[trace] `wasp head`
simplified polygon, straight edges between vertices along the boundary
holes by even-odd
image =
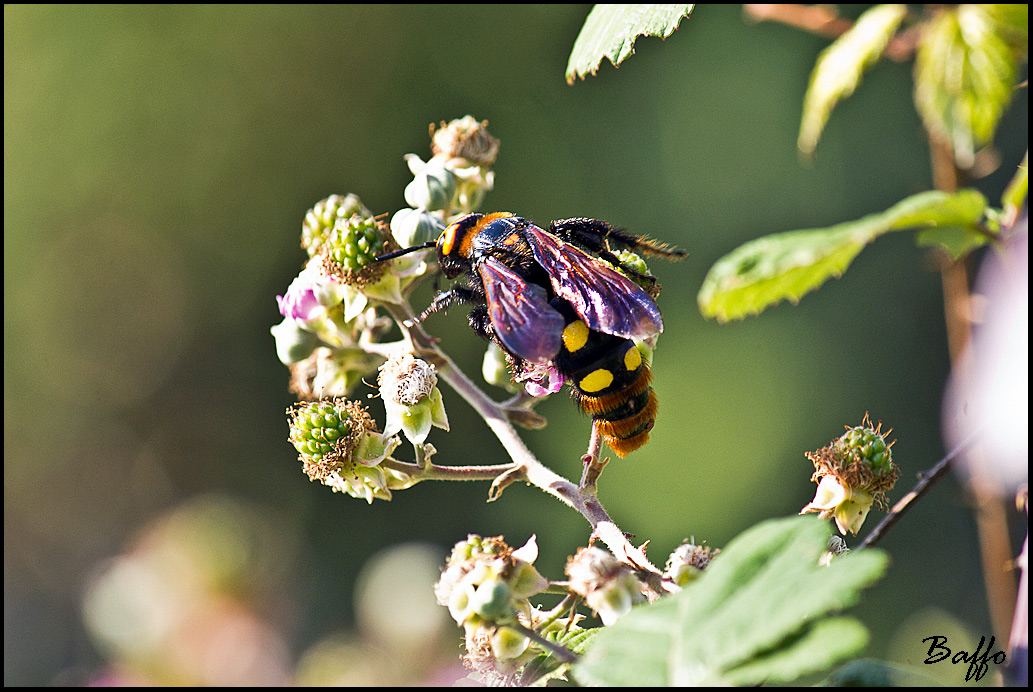
[[[470,236],[474,233],[484,215],[479,213],[471,213],[460,218],[447,227],[436,240],[436,251],[439,264],[446,278],[452,279],[470,270],[471,265],[470,248]]]

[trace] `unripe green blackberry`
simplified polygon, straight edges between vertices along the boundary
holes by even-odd
[[[618,259],[630,268],[642,274],[648,274],[649,271],[645,261],[637,254],[629,250],[619,250],[614,253]]]
[[[847,432],[823,448],[806,454],[816,468],[811,480],[819,484],[814,498],[800,513],[817,512],[821,518],[834,517],[841,533],[850,532],[856,534],[873,504],[882,508],[888,507],[885,495],[894,485],[899,476],[899,469],[892,461],[891,449],[893,443],[886,444],[885,435],[881,431],[881,423],[873,428],[867,414],[860,427],[847,428]]]
[[[306,473],[311,480],[320,482],[337,492],[342,492],[372,502],[374,498],[391,500],[391,489],[402,489],[413,484],[413,479],[403,472],[380,466],[398,444],[397,438],[384,436],[377,431],[371,417],[360,403],[341,399],[326,399],[319,401],[299,403],[287,411],[291,417],[289,439],[298,451]]]
[[[375,281],[383,271],[385,264],[372,262],[376,257],[394,248],[390,233],[386,225],[374,217],[354,215],[347,219],[339,219],[326,239],[322,250],[324,258],[324,268],[333,275],[340,277],[343,283],[361,286]]]
[[[648,266],[643,258],[637,254],[629,250],[618,250],[613,253],[623,264],[640,275],[651,276]],[[661,286],[655,279],[651,281],[627,272],[622,269],[621,272],[641,287],[655,300],[659,297]]]
[[[346,196],[332,195],[317,203],[307,213],[303,222],[302,231],[302,246],[308,253],[310,257],[316,256],[326,239],[340,220],[345,220],[355,215],[367,217],[373,214],[364,206],[356,195],[350,194]]]
[[[879,476],[892,471],[891,451],[884,438],[878,430],[867,427],[858,426],[849,430],[832,444],[835,452],[842,455],[864,463]]]
[[[320,464],[329,456],[348,458],[358,436],[374,427],[370,415],[356,402],[351,402],[341,399],[333,399],[300,403],[287,410],[291,417],[289,441],[295,446],[305,464]]]

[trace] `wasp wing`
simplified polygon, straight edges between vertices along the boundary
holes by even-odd
[[[591,255],[532,224],[527,224],[524,232],[537,262],[547,270],[556,294],[570,303],[591,329],[623,337],[644,339],[663,331],[663,322],[659,309],[645,290],[602,260]]]
[[[563,330],[566,322],[562,315],[548,303],[544,289],[528,282],[518,274],[495,258],[489,256],[479,263],[478,270],[483,281],[490,319],[499,340],[510,353],[522,359],[542,364],[552,361],[560,351]]]

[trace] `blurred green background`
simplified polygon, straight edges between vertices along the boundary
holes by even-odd
[[[567,57],[590,5],[107,7],[5,6],[4,298],[5,685],[99,682],[431,684],[455,678],[461,631],[427,600],[448,547],[468,534],[503,535],[515,547],[537,533],[542,573],[559,579],[565,559],[589,539],[583,518],[531,487],[513,486],[489,506],[486,484],[422,484],[371,506],[307,481],[287,440],[288,371],[276,358],[269,328],[280,321],[276,302],[302,265],[299,231],[306,210],[329,194],[354,192],[378,214],[404,207],[405,153],[429,157],[428,124],[473,114],[501,141],[495,188],[484,205],[540,221],[590,215],[688,249],[687,262],[658,266],[666,328],[653,366],[661,410],[650,445],[605,470],[599,496],[620,526],[648,544],[656,563],[689,535],[718,547],[759,519],[796,513],[814,494],[805,452],[822,446],[867,413],[893,429],[902,479],[893,500],[942,455],[940,400],[949,369],[939,275],[909,234],[892,234],[864,251],[845,276],[800,301],[729,326],[703,321],[694,301],[703,276],[718,257],[758,235],[858,218],[931,186],[928,151],[911,99],[910,64],[882,63],[833,115],[813,165],[800,165],[794,145],[809,71],[827,41],[787,27],[744,22],[740,6],[700,6],[668,40],[639,39],[634,57],[570,87],[563,80]],[[916,662],[921,638],[950,629],[960,637],[990,633],[975,530],[965,491],[950,479],[919,504],[882,544],[893,554],[893,569],[857,610],[873,632],[869,655]],[[538,407],[551,424],[523,437],[545,463],[576,479],[590,424],[562,394]],[[503,449],[461,399],[443,387],[452,431],[431,433],[442,463],[500,463]],[[1001,168],[978,183],[994,203],[1026,148],[1029,92],[1021,90],[1000,129]],[[425,324],[468,373],[477,376],[484,348],[458,309]]]

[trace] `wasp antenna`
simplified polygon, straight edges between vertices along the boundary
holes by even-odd
[[[432,240],[425,243],[395,251],[376,257],[373,261],[383,261],[393,259],[400,256],[421,250],[435,247],[436,241]]]

